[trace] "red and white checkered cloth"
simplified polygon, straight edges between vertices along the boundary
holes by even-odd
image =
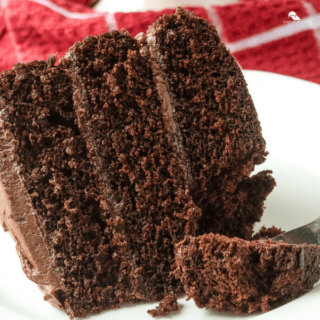
[[[243,0],[241,3],[224,6],[196,7],[184,7],[207,20],[216,26],[221,37],[236,58],[243,69],[261,70],[283,74],[311,81],[320,84],[320,0]],[[46,59],[51,53],[57,53],[59,59],[74,42],[82,39],[88,35],[95,35],[112,30],[125,28],[134,36],[140,32],[145,32],[148,26],[163,14],[173,14],[176,10],[168,9],[156,12],[152,11],[127,13],[99,13],[87,7],[89,0],[0,0],[0,71],[11,69],[15,62],[26,62],[38,59]]]

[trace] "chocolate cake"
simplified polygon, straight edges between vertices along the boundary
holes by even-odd
[[[176,270],[175,274],[182,282],[189,299],[193,298],[197,306],[201,308],[209,308],[221,311],[232,311],[236,313],[251,312],[258,310],[266,312],[273,307],[279,306],[309,291],[320,278],[320,247],[315,245],[295,245],[282,242],[273,242],[268,239],[264,242],[254,241],[247,241],[237,238],[229,238],[222,235],[206,234],[198,237],[187,237],[175,247]]]
[[[250,239],[255,221],[259,221],[264,209],[264,201],[275,185],[269,170],[250,176],[255,166],[265,161],[266,151],[259,121],[240,68],[220,39],[215,28],[204,20],[178,7],[176,14],[162,17],[144,34],[132,39],[126,31],[91,36],[75,44],[55,67],[55,57],[26,64],[18,64],[10,71],[0,74],[0,140],[0,199],[1,203],[0,220],[5,229],[10,231],[16,241],[24,271],[45,293],[45,298],[55,306],[63,309],[72,317],[82,317],[138,300],[155,301],[184,291],[181,281],[170,272],[174,261],[174,245],[188,236],[195,236],[210,232]]]

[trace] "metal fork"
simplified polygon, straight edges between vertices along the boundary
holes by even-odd
[[[300,227],[284,233],[275,237],[270,240],[272,241],[278,241],[282,240],[287,243],[292,244],[313,244],[320,245],[320,217],[317,218],[317,219],[310,223]]]

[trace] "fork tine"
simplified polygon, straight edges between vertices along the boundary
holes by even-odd
[[[271,241],[278,241],[282,240],[287,243],[294,244],[314,244],[319,245],[320,243],[320,217],[314,221],[306,225],[290,231],[286,232],[271,239]]]

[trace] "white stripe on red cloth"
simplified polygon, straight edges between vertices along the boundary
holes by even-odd
[[[215,7],[209,6],[205,7],[205,9],[206,9],[212,24],[216,27],[218,33],[222,41],[223,42],[225,43],[226,42],[224,36],[222,26],[222,24],[219,17],[214,8]]]
[[[109,31],[110,32],[114,30],[117,30],[117,25],[114,15],[114,13],[106,13],[105,18],[106,23]]]
[[[305,2],[304,0],[303,5],[307,12],[309,16],[316,15],[317,13],[317,12],[314,7],[313,4],[306,1]]]
[[[16,56],[16,61],[23,62],[22,57],[22,56],[19,51],[18,48],[11,25],[9,19],[8,19],[6,10],[4,10],[4,18],[9,35],[10,38],[14,49],[14,52]],[[5,0],[5,7],[9,1],[10,0]]]
[[[315,36],[319,44],[320,40],[320,14],[313,14],[316,12],[310,3],[305,2],[305,8],[311,16],[298,21],[293,21],[253,36],[232,43],[228,43],[224,40],[222,26],[221,22],[213,7],[208,7],[206,8],[211,21],[216,27],[222,40],[230,50],[233,53],[256,47],[267,43],[276,40],[286,37],[308,30],[314,30]],[[35,2],[44,6],[60,14],[65,17],[72,19],[83,19],[81,20],[104,16],[109,31],[117,30],[117,24],[113,13],[101,13],[97,12],[89,13],[81,13],[71,12],[47,0],[26,0],[28,1]],[[9,0],[1,0],[1,6],[5,7]],[[20,55],[16,53],[18,57]]]
[[[8,0],[0,0],[0,6],[4,8],[7,6]]]
[[[312,3],[310,3],[306,1],[304,1],[303,4],[304,7],[307,11],[309,16],[317,15],[317,12]],[[320,28],[318,28],[314,30],[314,36],[316,41],[318,45],[319,58],[320,56]]]
[[[232,53],[242,51],[246,49],[257,47],[264,44],[300,33],[301,32],[309,30],[315,30],[320,28],[320,13],[301,20],[295,21],[290,22],[272,29],[238,41],[231,43],[226,43],[227,48],[229,48]]]
[[[38,3],[60,14],[65,17],[72,19],[78,19],[83,20],[98,17],[102,17],[106,14],[97,12],[89,13],[81,13],[71,12],[47,0],[29,0],[29,1]]]

